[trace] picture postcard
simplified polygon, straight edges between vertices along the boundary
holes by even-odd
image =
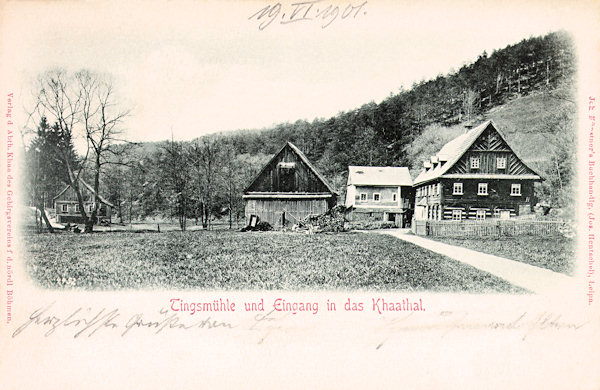
[[[0,156],[0,243],[0,388],[5,389],[205,389],[209,388],[306,389],[598,389],[600,341],[598,155],[600,8],[595,1],[381,1],[373,0],[245,1],[3,1],[0,6]]]

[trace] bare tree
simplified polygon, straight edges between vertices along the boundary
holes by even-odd
[[[469,89],[464,92],[463,103],[463,109],[465,116],[465,120],[469,121],[473,118],[475,111],[475,103],[478,98],[478,94],[471,89]]]
[[[118,148],[117,143],[124,140],[119,138],[122,133],[120,125],[129,112],[120,110],[115,101],[113,86],[109,79],[83,70],[75,75],[78,85],[83,97],[81,115],[87,144],[88,154],[91,154],[91,161],[93,176],[93,187],[95,194],[99,196],[101,171],[104,165],[115,162],[111,157],[123,153],[123,148]],[[94,223],[97,219],[100,202],[95,200],[90,216],[86,221],[85,232],[92,232]]]
[[[34,107],[28,118],[39,121],[43,116],[56,125],[63,140],[52,145],[55,157],[61,161],[69,184],[76,194],[81,216],[85,222],[85,231],[91,233],[97,219],[100,203],[97,198],[100,192],[100,180],[103,166],[109,162],[108,156],[117,152],[115,146],[119,141],[120,125],[128,112],[118,110],[112,84],[109,78],[85,70],[72,74],[60,69],[45,72],[39,77],[34,97]],[[91,165],[94,179],[93,188],[95,199],[94,206],[89,215],[85,208],[80,179],[84,166]],[[72,165],[73,148],[71,142],[76,140],[85,140],[86,148],[77,167]]]
[[[177,216],[181,230],[185,232],[187,224],[187,217],[190,210],[191,200],[191,192],[188,157],[186,149],[183,143],[171,140],[162,147],[159,158],[162,174],[162,179],[170,194],[170,204],[172,208],[172,214]]]
[[[203,137],[194,144],[191,149],[192,164],[196,174],[197,179],[198,191],[201,195],[200,200],[200,204],[203,222],[203,228],[211,229],[211,219],[214,196],[215,180],[217,171],[219,152],[219,144],[215,139],[208,137]]]

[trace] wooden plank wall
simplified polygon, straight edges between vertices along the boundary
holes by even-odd
[[[246,222],[249,223],[250,215],[258,215],[261,221],[266,221],[275,228],[281,228],[281,216],[284,211],[286,214],[286,221],[292,226],[297,220],[301,220],[311,215],[319,215],[327,212],[328,208],[327,199],[300,199],[302,200],[291,199],[287,200],[283,199],[272,200],[274,199],[248,199],[246,202],[245,212]]]

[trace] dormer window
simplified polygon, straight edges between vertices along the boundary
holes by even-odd
[[[478,157],[471,157],[470,160],[470,165],[471,169],[479,169],[480,167],[480,158]]]

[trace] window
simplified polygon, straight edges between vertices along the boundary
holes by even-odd
[[[453,188],[453,195],[462,195],[463,193],[463,183],[454,183]]]
[[[452,210],[452,220],[456,220],[460,221],[462,218],[462,211],[457,209],[453,209],[455,210]]]
[[[479,169],[480,165],[480,158],[478,157],[471,157],[470,161],[471,165],[470,163],[472,169]]]
[[[293,163],[280,162],[278,165],[279,185],[279,191],[284,192],[294,192],[296,189],[296,175],[295,164]]]
[[[64,213],[68,213],[68,205],[66,204],[62,204],[61,207],[61,212]]]
[[[367,194],[365,193],[361,193],[360,196],[360,201],[366,201],[367,199]]]
[[[521,196],[521,184],[511,184],[511,196]]]
[[[506,164],[507,160],[506,157],[497,157],[496,162],[497,160],[497,169],[504,169],[506,168]]]
[[[479,220],[484,220],[486,216],[486,211],[484,210],[478,209],[480,210],[476,210],[476,219]]]
[[[378,193],[374,193],[373,196],[373,201],[378,202],[380,201],[380,194]]]
[[[393,195],[393,201],[396,202],[397,200],[397,195],[395,192]]]
[[[478,183],[478,195],[488,195],[488,183]]]

